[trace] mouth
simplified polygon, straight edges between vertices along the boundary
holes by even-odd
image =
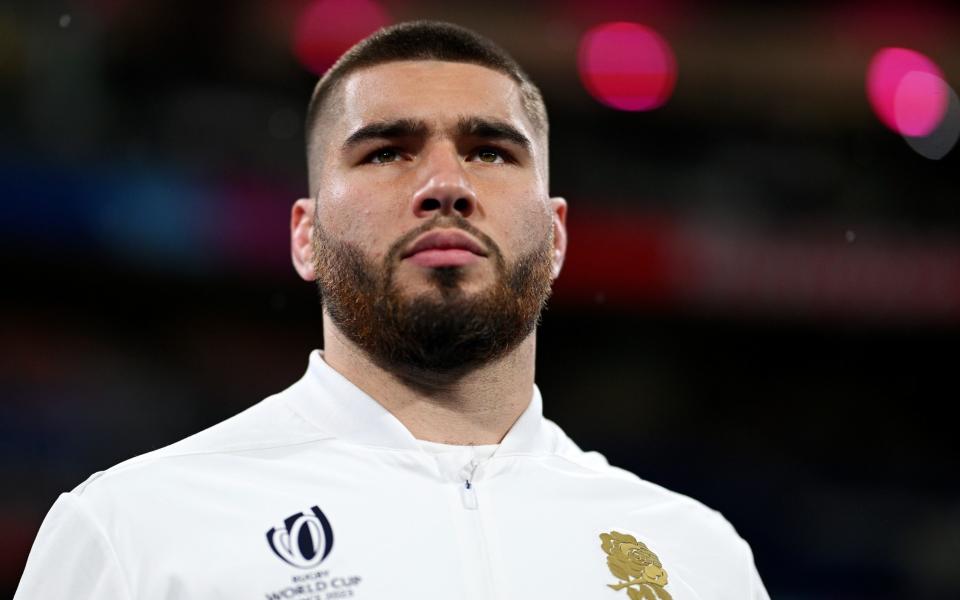
[[[468,235],[458,230],[443,230],[429,233],[422,236],[403,254],[402,259],[422,267],[430,268],[460,266],[465,266],[486,257],[487,253],[478,242]]]

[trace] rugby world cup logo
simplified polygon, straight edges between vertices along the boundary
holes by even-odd
[[[316,505],[308,510],[286,517],[283,528],[274,527],[267,531],[266,536],[270,548],[280,559],[294,567],[306,569],[319,565],[329,554],[333,546],[333,533],[329,521],[324,514]]]

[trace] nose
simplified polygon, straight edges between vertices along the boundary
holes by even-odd
[[[455,212],[466,219],[476,210],[477,204],[476,194],[469,182],[458,152],[452,148],[438,148],[425,156],[423,167],[423,182],[413,197],[413,212],[418,217],[430,217],[438,212],[445,217]]]

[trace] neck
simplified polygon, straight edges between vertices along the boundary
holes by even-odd
[[[535,332],[530,334],[519,346],[505,356],[453,380],[421,374],[413,378],[409,373],[397,373],[379,367],[359,348],[344,336],[324,312],[324,361],[387,409],[419,440],[461,445],[498,444],[530,403],[533,389],[535,362]]]

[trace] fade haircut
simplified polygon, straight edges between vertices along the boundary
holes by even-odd
[[[308,106],[305,125],[306,147],[310,192],[313,197],[318,193],[318,139],[322,136],[316,132],[317,125],[338,85],[346,76],[361,69],[395,61],[430,60],[475,64],[506,74],[518,84],[523,107],[528,117],[543,140],[547,140],[548,124],[546,109],[541,93],[529,76],[509,54],[490,40],[468,29],[445,22],[433,21],[410,21],[380,29],[355,45],[338,59],[336,63],[321,77],[314,90]]]

